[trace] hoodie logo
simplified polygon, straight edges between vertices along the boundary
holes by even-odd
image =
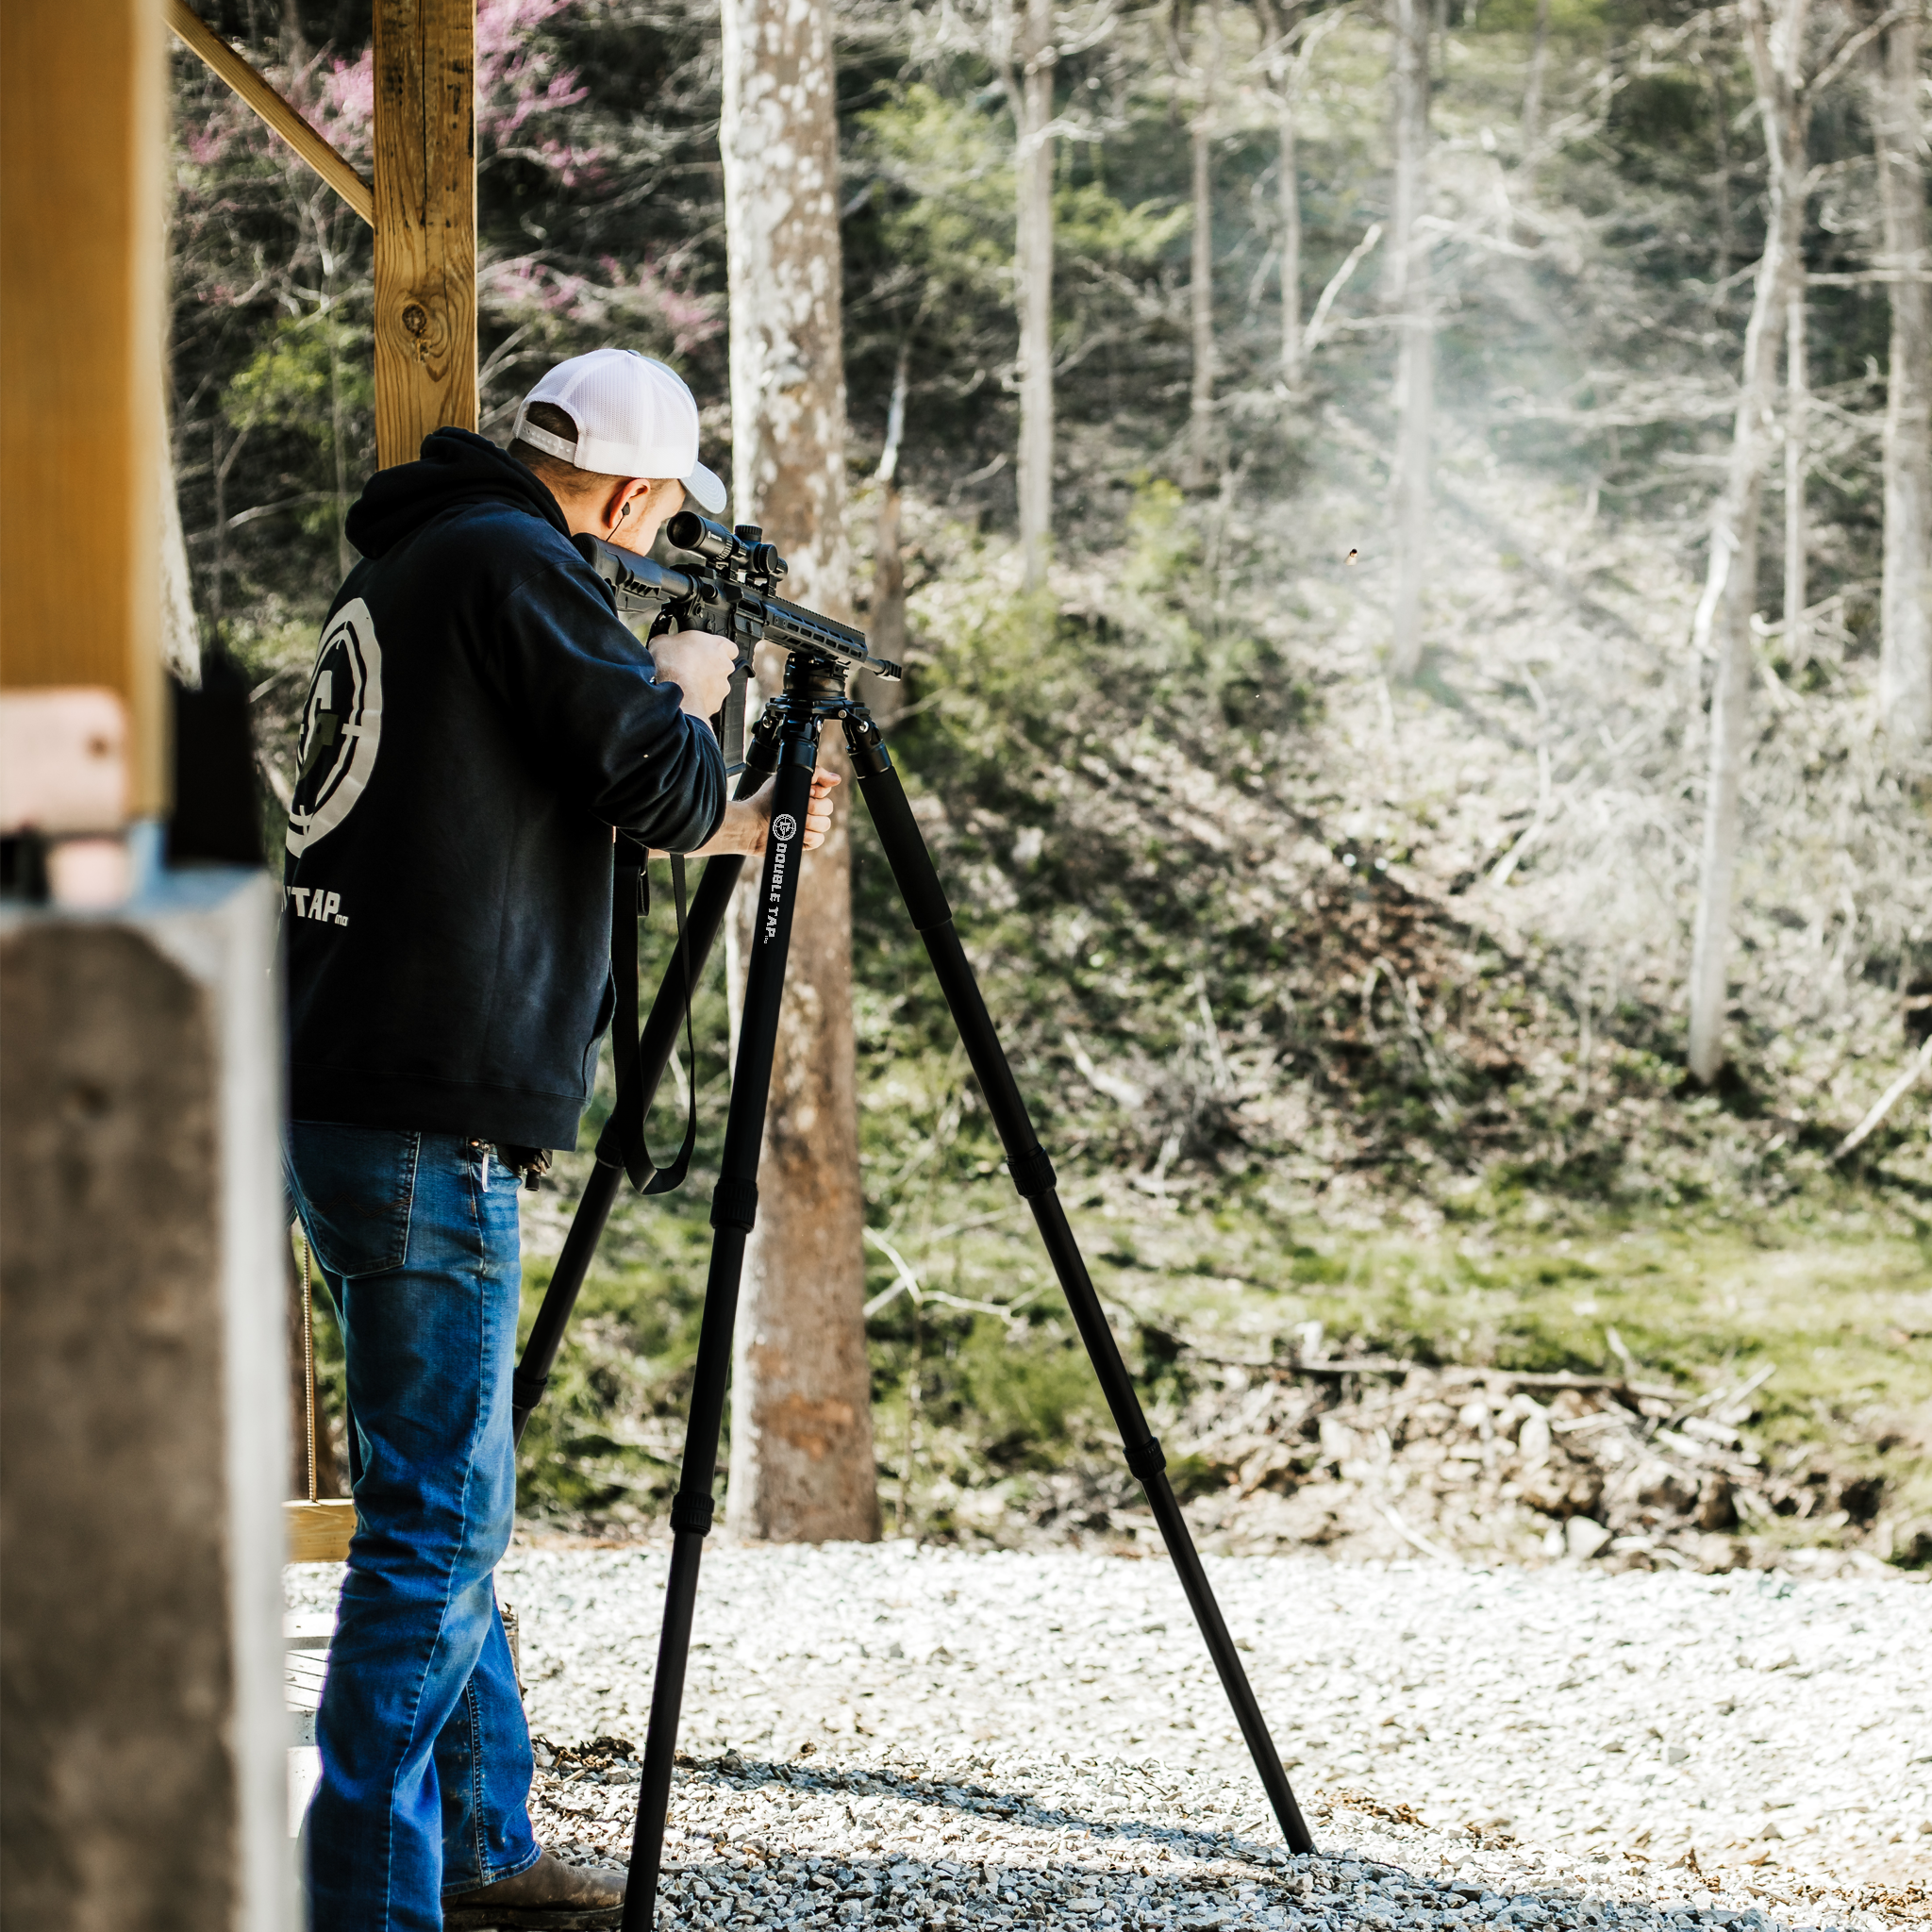
[[[299,768],[285,841],[290,855],[298,856],[343,822],[366,787],[377,756],[381,722],[381,651],[366,603],[357,598],[336,612],[324,630],[303,714],[298,748]]]

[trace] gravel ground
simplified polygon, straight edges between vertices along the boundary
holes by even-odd
[[[675,1925],[1008,1927],[1024,1921],[1115,1927],[1440,1927],[1890,1926],[1932,1920],[1932,1590],[1915,1580],[1488,1570],[1432,1563],[1345,1566],[1297,1557],[1213,1559],[1210,1571],[1319,1844],[1312,1861],[1287,1856],[1165,1562],[1074,1554],[965,1554],[896,1544],[798,1549],[714,1548],[707,1554],[672,1817],[667,1897]],[[519,1610],[530,1718],[545,1764],[532,1803],[540,1838],[568,1857],[605,1860],[626,1850],[666,1564],[662,1551],[534,1548],[512,1553],[501,1587]],[[340,1573],[317,1566],[289,1572],[291,1607],[326,1606]]]

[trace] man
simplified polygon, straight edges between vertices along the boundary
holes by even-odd
[[[613,1004],[609,967],[613,842],[618,833],[672,852],[761,852],[770,797],[727,805],[722,755],[706,721],[724,703],[734,653],[721,639],[677,633],[640,645],[571,538],[590,534],[641,552],[686,498],[720,512],[724,487],[698,460],[698,410],[685,384],[662,363],[609,348],[561,364],[525,399],[508,455],[478,436],[445,428],[425,440],[421,460],[376,475],[348,516],[347,534],[361,553],[325,626],[303,719],[286,865],[291,1110],[284,1161],[290,1189],[342,1322],[357,1524],[318,1725],[323,1772],[308,1826],[311,1913],[317,1932],[434,1932],[441,1926],[615,1924],[624,1874],[570,1868],[536,1845],[526,1811],[531,1751],[491,1576],[511,1533],[516,1488],[509,1396],[520,1295],[518,1177],[574,1141]],[[816,783],[804,843],[820,844],[830,823],[829,776]]]

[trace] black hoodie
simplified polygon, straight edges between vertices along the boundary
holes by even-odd
[[[347,534],[364,557],[342,585],[324,631],[305,708],[284,875],[293,1117],[443,1133],[526,1146],[573,1146],[612,1005],[608,980],[614,827],[659,849],[691,850],[708,840],[724,814],[723,758],[708,728],[682,714],[676,688],[658,685],[649,653],[617,618],[610,591],[574,547],[559,506],[533,474],[478,435],[445,428],[425,439],[420,460],[377,474],[348,515]]]

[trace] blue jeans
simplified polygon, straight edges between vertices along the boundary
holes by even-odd
[[[516,1479],[510,1394],[521,1286],[516,1178],[479,1145],[458,1137],[296,1121],[287,1127],[284,1173],[339,1315],[346,1348],[350,1460],[357,1522],[317,1726],[323,1773],[308,1823],[309,1896],[314,1932],[440,1932],[443,1898],[521,1873],[540,1857],[525,1808],[533,1771],[528,1735],[491,1577],[513,1530]]]

